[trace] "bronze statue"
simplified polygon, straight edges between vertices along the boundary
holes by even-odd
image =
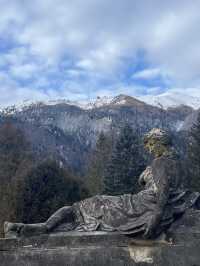
[[[46,222],[37,224],[29,224],[5,222],[4,227],[5,236],[9,237],[27,236],[54,232],[59,229],[64,231],[68,230],[87,231],[117,231],[123,234],[135,236],[136,235],[146,238],[153,238],[157,236],[170,226],[175,220],[189,208],[194,207],[199,198],[199,193],[195,192],[184,191],[181,186],[181,177],[179,164],[174,150],[172,145],[170,136],[164,131],[160,129],[154,129],[145,135],[145,139],[144,143],[149,152],[153,154],[154,158],[152,162],[140,176],[139,181],[145,188],[137,194],[127,194],[116,196],[98,195],[73,204],[72,206],[66,206],[60,209],[49,218]]]

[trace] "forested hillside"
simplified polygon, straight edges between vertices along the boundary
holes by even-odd
[[[178,151],[182,165],[182,173],[185,187],[200,191],[200,163],[199,159],[200,143],[200,120],[198,112],[187,106],[165,109],[151,106],[128,96],[120,96],[108,104],[85,109],[65,103],[50,105],[40,103],[28,106],[20,110],[15,108],[2,111],[0,118],[0,202],[0,228],[6,220],[29,222],[43,221],[58,208],[90,196],[103,193],[113,195],[124,193],[136,193],[140,188],[137,182],[138,177],[151,160],[150,156],[145,151],[143,145],[143,137],[146,132],[154,127],[159,127],[169,130],[173,136],[173,141]]]

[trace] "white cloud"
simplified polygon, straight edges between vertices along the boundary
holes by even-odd
[[[132,78],[135,79],[153,79],[155,78],[163,75],[162,71],[158,68],[154,68],[152,69],[147,69],[140,71],[139,71],[134,74],[133,74]]]
[[[34,73],[37,72],[38,72],[38,67],[34,64],[23,64],[25,65],[13,66],[11,67],[10,71],[11,75],[13,75],[15,77],[23,79],[27,79],[33,77]]]
[[[10,1],[0,0],[0,42],[6,46],[2,49],[0,44],[0,70],[4,71],[7,67],[7,78],[11,85],[6,89],[14,91],[23,98],[18,80],[34,79],[27,86],[26,92],[34,97],[43,97],[56,87],[54,83],[58,82],[55,96],[69,95],[82,98],[84,94],[93,95],[103,92],[107,94],[117,93],[118,84],[132,94],[141,95],[145,90],[142,86],[134,89],[134,79],[149,79],[161,77],[167,82],[168,78],[173,81],[172,86],[181,88],[198,87],[200,80],[199,76],[200,62],[200,35],[199,30],[200,18],[199,13],[200,1],[174,0],[165,1],[157,0],[142,1],[122,0],[117,1],[109,0],[76,0],[72,1],[60,0],[44,0],[26,1],[16,0]],[[127,64],[134,68],[133,84],[128,86],[123,77],[127,75]],[[138,51],[143,51],[145,59],[145,69],[139,72],[135,66],[139,63]],[[63,94],[63,89],[66,85],[70,93]],[[37,87],[46,87],[46,92],[42,93]],[[0,103],[8,101],[0,95]],[[149,91],[150,95],[153,90],[155,95],[157,89],[153,88]],[[102,81],[110,81],[105,85]],[[66,66],[62,64],[67,61]],[[6,87],[7,82],[2,86]]]

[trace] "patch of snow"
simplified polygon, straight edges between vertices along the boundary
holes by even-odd
[[[108,105],[112,102],[113,98],[114,97],[110,97],[106,96],[100,97],[98,96],[96,99],[91,101],[86,104],[84,109],[90,109],[97,108]]]
[[[117,105],[121,105],[126,104],[126,100],[125,99],[121,99],[123,100],[120,100],[114,103]]]
[[[177,132],[182,130],[182,129],[184,125],[184,121],[177,121],[177,122],[174,127],[175,127],[175,129]]]
[[[186,105],[196,109],[200,108],[200,95],[190,95],[186,93],[182,92],[174,90],[169,91],[155,96],[154,95],[150,95],[140,96],[139,99],[147,103],[155,106],[162,107],[165,109],[166,109],[169,107],[176,107],[182,105]]]

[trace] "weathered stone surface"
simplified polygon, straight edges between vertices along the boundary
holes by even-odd
[[[128,246],[131,241],[131,239],[115,233],[105,233],[101,232],[91,233],[86,233],[70,232],[72,233],[49,235],[43,235],[35,237],[20,239],[4,239],[0,240],[0,265],[5,266],[16,266],[20,265],[39,266],[47,265],[49,266],[82,265],[86,266],[113,265],[135,265],[129,255],[129,251]]]
[[[58,233],[47,235],[41,235],[27,238],[5,239],[0,239],[0,265],[3,266],[89,266],[145,266],[149,265],[162,266],[200,266],[200,211],[190,209],[184,214],[182,218],[178,220],[172,225],[167,234],[167,241],[159,240],[139,240],[116,233],[96,232],[78,232],[74,231],[66,233]]]
[[[161,266],[200,266],[200,211],[196,211],[190,210],[178,221],[170,229],[168,233],[168,241],[163,241],[139,240],[114,233],[95,232],[90,233],[70,232],[65,234],[61,233],[46,235],[42,235],[29,238],[11,239],[0,239],[0,265],[3,266],[105,266],[146,266],[150,265]]]
[[[0,252],[0,266],[42,266],[46,265],[51,266],[100,266],[104,265],[109,266],[133,266],[138,265],[143,266],[147,265],[166,266],[190,266],[199,265],[200,257],[199,251],[200,249],[200,241],[191,242],[186,244],[163,244],[153,243],[149,241],[140,245],[137,241],[132,244],[128,244],[123,246],[111,245],[89,245],[84,244],[84,245],[77,247],[72,247],[68,245],[59,247],[37,247],[33,245],[37,242],[33,241],[32,244],[25,246],[20,246],[15,249]],[[108,243],[110,241],[111,236],[108,236]],[[4,240],[5,243],[8,240]]]
[[[189,209],[182,217],[173,223],[169,229],[167,235],[168,233],[168,238],[172,238],[174,243],[178,244],[179,243],[189,243],[196,240],[200,241],[200,211],[198,210]]]
[[[107,247],[114,246],[123,247],[127,245],[133,240],[117,233],[109,233],[97,231],[98,232],[79,232],[73,231],[66,233],[59,233],[47,235],[41,235],[27,238],[1,239],[0,242],[0,251],[17,250],[24,248],[39,248],[43,249],[54,248],[67,247],[74,248],[78,248],[86,246],[100,246]]]

